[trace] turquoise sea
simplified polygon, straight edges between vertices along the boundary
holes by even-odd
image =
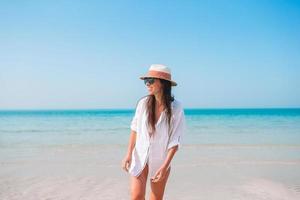
[[[15,111],[0,111],[0,147],[25,146],[31,146],[73,144],[127,144],[130,131],[129,126],[131,120],[134,114],[134,109],[118,110],[49,110]],[[300,109],[283,109],[185,109],[187,129],[183,141],[184,144],[214,144],[237,145],[241,144],[258,145],[300,145]]]
[[[124,200],[129,199],[129,175],[121,167],[121,162],[126,154],[130,131],[130,122],[135,112],[131,110],[45,110],[23,111],[0,111],[0,199],[28,200],[43,199],[101,199]],[[183,200],[208,199],[237,200],[271,200],[278,199],[299,200],[300,193],[300,109],[185,109],[187,129],[183,138],[183,147],[172,160],[172,171],[166,192],[166,199]]]

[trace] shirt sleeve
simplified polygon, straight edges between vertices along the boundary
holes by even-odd
[[[181,109],[177,115],[175,116],[174,121],[172,132],[168,145],[168,150],[173,147],[177,145],[178,145],[178,150],[181,146],[182,137],[184,133],[186,128],[185,119],[184,111],[181,107]]]
[[[130,126],[131,130],[135,131],[136,133],[137,131],[137,124],[139,116],[140,108],[141,101],[139,101],[136,107],[134,117],[132,118]]]

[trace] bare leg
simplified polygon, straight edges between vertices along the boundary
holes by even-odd
[[[145,200],[146,185],[147,181],[148,173],[148,163],[147,163],[140,175],[137,177],[131,176],[131,200]]]
[[[170,173],[171,167],[169,167],[169,170],[168,168],[167,173],[164,179],[158,182],[153,183],[153,182],[149,181],[151,182],[151,189],[150,200],[162,200],[163,198],[164,193],[166,184]]]

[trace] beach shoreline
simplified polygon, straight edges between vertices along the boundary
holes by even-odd
[[[129,199],[129,174],[121,169],[121,160],[126,150],[126,145],[96,145],[92,146],[84,145],[67,145],[63,146],[37,148],[24,147],[21,155],[1,160],[0,184],[1,188],[0,195],[1,199],[17,200],[22,199],[124,199]],[[299,175],[300,160],[293,158],[282,160],[283,155],[271,158],[267,163],[263,155],[253,157],[250,161],[249,156],[257,155],[257,151],[261,151],[268,155],[266,148],[270,151],[280,151],[284,153],[286,149],[282,146],[274,147],[265,147],[265,152],[261,148],[245,146],[227,146],[214,144],[210,146],[206,145],[183,145],[182,151],[174,157],[170,178],[166,188],[165,199],[226,199],[242,199],[246,200],[258,199],[283,199],[294,200],[299,199],[300,173]],[[300,146],[294,146],[292,150],[300,151]],[[149,181],[147,187],[147,195],[149,195]],[[226,154],[220,154],[225,151],[229,152]],[[241,151],[244,147],[248,151]],[[239,153],[234,154],[237,150]]]

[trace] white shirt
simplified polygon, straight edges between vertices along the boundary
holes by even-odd
[[[155,126],[156,129],[153,135],[150,138],[147,127],[147,123],[146,104],[147,96],[141,99],[138,103],[133,119],[132,119],[130,128],[137,133],[135,146],[132,153],[132,160],[131,164],[129,168],[129,173],[134,176],[138,176],[142,172],[148,160],[148,163],[150,178],[154,178],[154,176],[157,171],[163,164],[167,156],[168,150],[172,147],[178,145],[178,150],[181,145],[181,141],[183,134],[185,130],[185,120],[184,111],[180,103],[175,99],[171,104],[172,113],[171,122],[171,136],[169,139],[168,130],[168,126],[166,114],[165,110],[162,112]]]

